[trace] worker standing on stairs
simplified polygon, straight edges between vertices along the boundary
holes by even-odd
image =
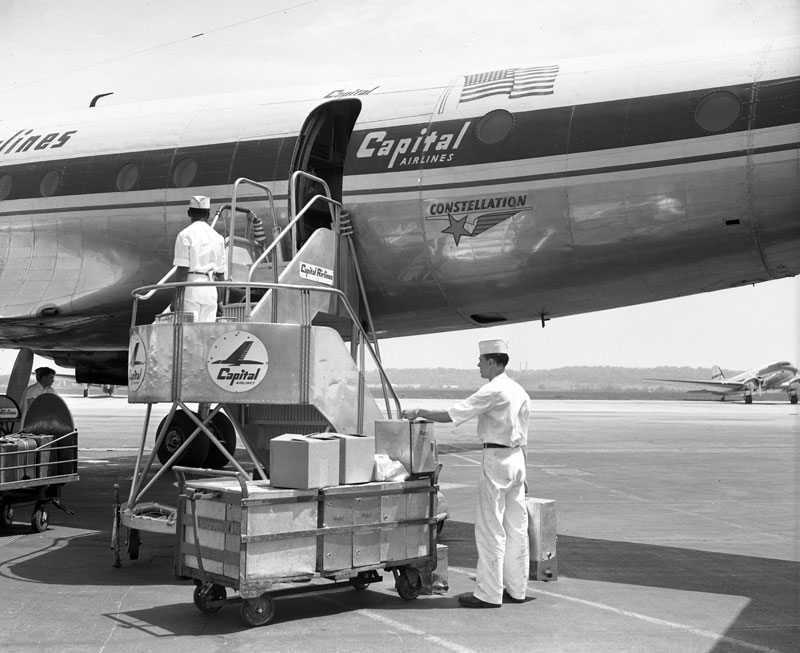
[[[177,266],[175,281],[204,281],[223,280],[226,272],[225,240],[207,223],[210,213],[210,198],[203,196],[194,196],[190,199],[187,213],[192,223],[178,234],[175,244],[173,265]],[[209,286],[187,286],[185,289],[183,311],[195,313],[195,322],[216,322],[217,308],[222,300],[223,289]],[[174,300],[172,306],[173,312],[177,307]]]

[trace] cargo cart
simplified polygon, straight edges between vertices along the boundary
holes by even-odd
[[[203,612],[216,612],[227,602],[241,601],[240,615],[248,626],[265,626],[275,617],[275,597],[351,586],[360,590],[382,579],[379,570],[391,571],[400,598],[414,600],[422,591],[422,574],[436,569],[436,487],[433,475],[401,482],[378,482],[304,490],[272,488],[267,481],[251,481],[241,473],[174,467],[178,480],[177,536],[175,574],[178,579],[194,580],[194,604]],[[232,588],[240,598],[227,599],[227,588]],[[187,480],[187,474],[203,477]]]
[[[21,430],[16,430],[19,423],[19,409],[10,397],[3,396],[0,401],[3,434],[0,438],[0,528],[7,529],[12,526],[16,507],[24,505],[33,505],[30,522],[34,532],[42,532],[47,529],[49,518],[46,507],[50,502],[68,514],[74,514],[60,503],[61,491],[65,484],[79,480],[77,472],[77,432],[74,428],[71,415],[63,400],[55,394],[42,394],[34,400],[26,414]]]

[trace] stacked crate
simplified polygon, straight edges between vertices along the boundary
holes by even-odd
[[[236,480],[226,479],[189,481],[179,502],[177,534],[179,541],[176,564],[176,575],[197,577],[200,570],[219,584],[239,588],[267,583],[283,578],[313,575],[316,565],[316,530],[318,519],[317,490],[296,490],[271,488],[267,482],[248,482],[245,492]]]

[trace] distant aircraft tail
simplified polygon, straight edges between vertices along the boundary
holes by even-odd
[[[713,374],[711,378],[716,381],[725,381],[725,376],[723,372],[719,366],[716,366],[712,369],[716,370]]]

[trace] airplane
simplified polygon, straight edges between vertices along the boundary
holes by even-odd
[[[670,379],[645,379],[649,381],[691,385],[697,388],[688,392],[708,393],[718,395],[723,402],[727,396],[741,394],[746,404],[752,404],[754,391],[780,390],[788,393],[791,404],[798,404],[798,389],[800,389],[800,377],[796,366],[786,361],[777,361],[764,366],[744,372],[727,379],[718,365],[716,371],[711,380],[705,381]]]
[[[391,337],[550,319],[791,277],[800,273],[800,107],[800,48],[793,38],[771,37],[751,44],[737,43],[734,51],[673,52],[667,57],[637,55],[554,61],[519,60],[518,67],[435,73],[423,78],[313,84],[299,88],[255,90],[238,94],[115,105],[97,96],[85,110],[0,122],[0,347],[20,350],[11,379],[29,378],[31,351],[75,370],[78,383],[126,385],[133,289],[158,282],[170,271],[175,236],[187,224],[186,205],[191,195],[207,195],[222,211],[238,178],[254,180],[271,191],[275,209],[255,190],[239,198],[239,205],[274,232],[290,220],[290,207],[315,189],[290,187],[289,178],[301,170],[323,179],[347,213],[376,336]],[[231,243],[244,243],[230,260],[252,262],[247,243],[256,246],[250,223],[230,214],[216,223]],[[330,215],[310,211],[297,227],[292,249],[300,248],[314,227],[330,227]],[[139,321],[156,319],[170,300],[157,298],[140,306]],[[233,280],[243,267],[232,265]]]

